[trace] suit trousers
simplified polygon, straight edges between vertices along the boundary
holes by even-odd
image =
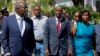
[[[56,55],[49,55],[51,56],[67,56],[67,52],[66,51],[66,55],[63,55],[63,54],[60,47],[59,46],[58,51]]]
[[[97,56],[100,56],[100,52],[97,52]]]

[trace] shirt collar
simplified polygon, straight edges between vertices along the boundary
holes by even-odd
[[[42,16],[39,18],[38,18],[35,16],[33,16],[32,19],[42,19],[44,17]]]
[[[15,15],[18,21],[19,20],[24,17],[19,16],[16,12]]]
[[[56,21],[58,21],[58,19],[59,18],[55,17]],[[61,22],[61,19],[60,20]]]

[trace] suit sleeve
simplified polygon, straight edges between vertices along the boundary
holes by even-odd
[[[3,19],[2,28],[2,43],[4,51],[4,55],[5,54],[10,52],[9,47],[9,31],[7,19],[9,18],[5,18]]]
[[[45,24],[44,31],[44,40],[43,38],[44,42],[44,47],[45,49],[48,48],[49,42],[49,31],[50,33],[49,29],[50,31],[49,26],[49,21],[48,18]]]
[[[69,20],[68,22],[67,20],[67,29],[68,41],[68,48],[72,49],[73,47],[73,39],[71,35],[70,24]]]

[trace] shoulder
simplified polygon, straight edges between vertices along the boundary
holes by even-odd
[[[89,26],[94,27],[94,24],[89,23]]]
[[[33,20],[35,17],[36,16],[33,16],[29,19]]]
[[[68,23],[66,24],[71,24],[73,22],[67,19],[64,19],[64,22]]]
[[[93,26],[97,27],[100,26],[100,23],[99,23]]]
[[[11,16],[3,17],[9,19],[10,19],[16,16],[14,15],[9,15]]]
[[[3,21],[12,21],[13,18],[14,20],[15,15],[11,15],[9,16],[5,17],[4,16]]]
[[[69,20],[64,18],[66,22],[72,22]]]
[[[84,24],[80,21],[76,22],[76,25],[79,25]]]
[[[50,17],[46,20],[46,24],[52,24],[50,23],[54,22],[55,18],[54,20],[54,17]]]
[[[42,17],[42,18],[47,19],[49,17],[43,16]]]
[[[53,17],[50,17],[46,20],[49,21],[55,20],[55,19],[54,15]]]
[[[24,17],[25,21],[29,23],[32,23],[33,25],[33,21],[29,18],[27,17]]]
[[[45,16],[41,16],[43,22],[44,20],[44,22],[49,18]]]
[[[51,16],[53,17],[49,17],[50,20],[55,19],[55,16]]]

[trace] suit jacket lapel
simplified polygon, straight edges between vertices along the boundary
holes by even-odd
[[[59,37],[61,30],[58,34],[57,27],[56,18],[54,16],[53,23],[54,27],[57,34]],[[62,23],[60,24],[62,25]],[[60,27],[62,28],[62,26]]]
[[[18,24],[17,19],[15,15],[14,14],[12,18],[14,18],[12,20],[14,24],[13,27],[15,27],[18,31],[19,29],[18,33],[19,31],[20,35],[21,36],[20,30]]]
[[[56,19],[57,18],[53,17],[51,23],[52,21],[52,27],[53,27],[55,31],[53,31],[57,33],[58,36],[59,34],[57,31]]]
[[[60,34],[65,26],[65,20],[66,19],[62,18],[61,23],[61,27]]]
[[[27,25],[28,27],[27,22],[27,21],[24,16],[25,26],[25,27],[23,35],[24,37],[26,30],[27,32]]]
[[[54,23],[52,23],[56,32],[57,32],[56,23],[56,19],[54,18],[52,22]]]

